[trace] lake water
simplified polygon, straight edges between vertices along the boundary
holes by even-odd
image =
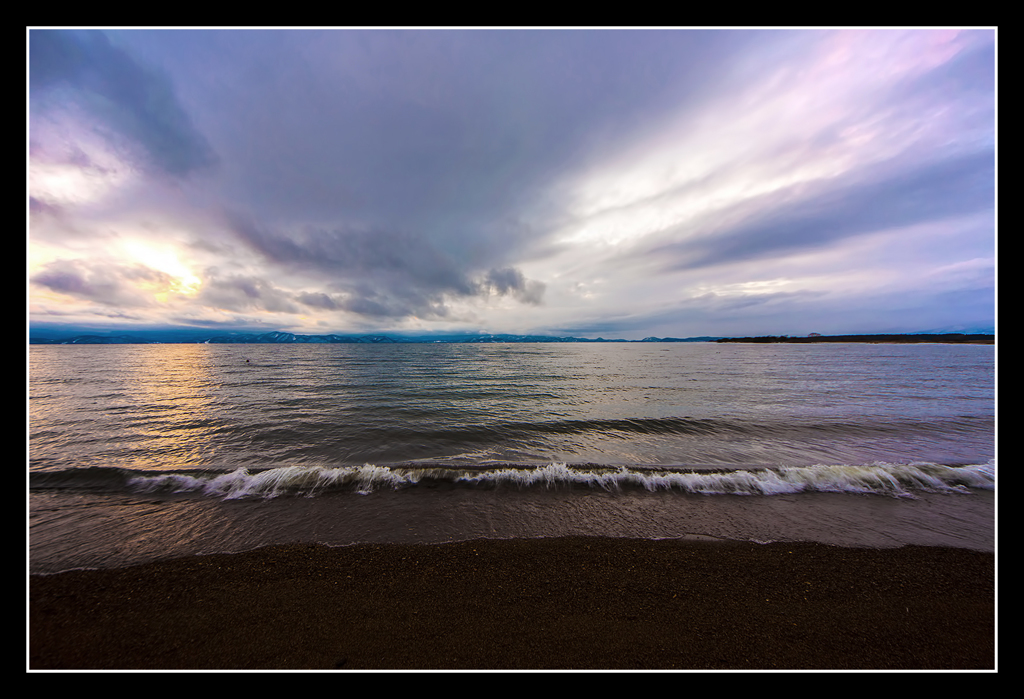
[[[163,557],[241,550],[274,543],[438,542],[484,537],[537,537],[573,534],[639,537],[713,537],[755,541],[806,540],[853,546],[939,545],[995,549],[995,348],[989,345],[625,343],[553,344],[205,345],[32,345],[29,354],[29,539],[31,572],[124,565]]]

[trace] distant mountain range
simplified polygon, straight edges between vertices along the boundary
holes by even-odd
[[[638,341],[617,339],[565,337],[538,335],[516,335],[512,334],[404,336],[394,336],[377,334],[357,335],[302,335],[285,332],[211,334],[206,336],[190,333],[187,337],[170,331],[141,334],[81,334],[63,337],[47,336],[30,337],[30,344],[152,344],[175,343],[238,344],[356,344],[441,343],[531,343],[624,342],[710,342],[721,338],[713,337],[671,338],[648,337]]]
[[[927,342],[993,344],[995,335],[991,333],[918,333],[896,334],[822,335],[816,333],[806,336],[785,336],[727,337],[704,336],[683,338],[667,337],[647,337],[641,340],[633,340],[523,334],[462,334],[415,336],[376,334],[346,335],[333,334],[317,335],[304,335],[278,331],[266,332],[214,332],[183,329],[145,330],[132,333],[113,333],[87,332],[63,334],[52,329],[30,332],[30,344],[286,344],[380,344],[441,343],[468,344],[493,343],[626,343],[646,342],[795,343],[851,342],[917,343]]]

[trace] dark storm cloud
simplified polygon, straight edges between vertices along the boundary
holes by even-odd
[[[329,310],[337,310],[339,305],[330,295],[320,292],[301,292],[295,297],[299,302],[311,308]]]
[[[420,318],[433,319],[446,318],[451,314],[443,296],[424,294],[415,289],[400,289],[395,291],[384,289],[368,288],[362,284],[354,292],[341,303],[341,308],[345,311],[363,316],[370,319],[400,319],[412,316]]]
[[[76,101],[110,130],[133,141],[144,150],[152,164],[162,171],[175,176],[182,176],[214,162],[213,152],[206,140],[195,128],[189,116],[179,103],[169,78],[162,73],[140,63],[128,53],[113,45],[103,32],[34,30],[30,34],[30,88],[33,98],[45,99],[48,92],[58,88],[70,88],[78,97]]]
[[[396,290],[378,289],[366,284],[354,284],[345,292],[332,295],[320,292],[301,292],[294,297],[297,301],[313,309],[329,311],[343,311],[374,319],[397,319],[413,316],[424,318],[442,318],[450,314],[442,295],[429,296],[412,289],[400,289]]]
[[[537,305],[542,299],[545,285],[525,278],[521,271],[511,267],[491,269],[477,276],[456,255],[448,254],[423,236],[383,229],[326,229],[307,227],[294,234],[271,230],[245,217],[235,216],[231,220],[233,231],[248,247],[258,252],[268,261],[285,269],[298,270],[346,293],[342,301],[322,293],[303,293],[298,300],[308,306],[326,309],[341,309],[368,316],[398,317],[409,315],[437,317],[447,315],[446,297],[469,297],[490,295],[511,296],[523,303]]]
[[[204,303],[217,308],[230,311],[247,311],[294,312],[298,311],[289,294],[265,280],[249,276],[233,276],[222,278],[210,275],[203,287],[200,297]]]
[[[433,293],[451,293],[466,295],[473,293],[473,284],[451,258],[422,237],[403,232],[383,229],[325,229],[306,227],[294,234],[272,230],[245,217],[233,216],[231,229],[249,247],[258,252],[269,261],[286,268],[299,269],[331,278],[340,283],[377,277],[395,289],[420,288]]]
[[[481,286],[499,295],[511,295],[521,302],[536,305],[540,304],[542,299],[545,288],[545,284],[535,281],[526,279],[520,270],[513,268],[505,268],[501,269],[492,269],[485,276]]]
[[[748,219],[708,231],[698,231],[694,238],[657,247],[644,253],[659,256],[667,268],[688,269],[759,259],[806,249],[814,249],[844,238],[995,209],[994,153],[990,151],[927,164],[908,171],[896,173],[872,172],[866,178],[862,172],[854,182],[830,183],[826,192],[788,204],[776,204],[766,211],[759,210]],[[764,198],[781,199],[776,192]],[[757,210],[759,202],[755,201],[750,206]]]

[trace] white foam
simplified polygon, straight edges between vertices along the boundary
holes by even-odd
[[[370,464],[343,467],[289,466],[251,472],[243,468],[228,473],[203,475],[165,474],[130,478],[132,488],[144,492],[196,493],[227,499],[289,495],[314,495],[325,490],[349,490],[365,494],[381,489],[394,489],[415,486],[426,478],[454,483],[550,488],[579,485],[611,491],[638,486],[650,491],[673,490],[699,494],[772,495],[808,492],[841,492],[913,497],[914,492],[969,492],[970,488],[994,489],[995,462],[957,467],[928,463],[845,465],[821,465],[740,470],[694,471],[616,467],[574,467],[558,461],[541,466],[508,466],[485,470],[458,469],[438,467],[395,467]]]

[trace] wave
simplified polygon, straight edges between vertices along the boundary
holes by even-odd
[[[558,462],[541,465],[507,464],[476,468],[458,468],[429,465],[372,465],[331,467],[300,465],[255,470],[150,472],[100,467],[30,474],[30,489],[82,489],[125,491],[142,494],[183,494],[224,499],[271,498],[286,496],[312,496],[333,491],[366,494],[376,491],[443,485],[479,487],[556,488],[586,487],[614,491],[637,489],[709,495],[743,495],[764,496],[818,492],[869,494],[913,498],[915,492],[968,493],[973,489],[994,490],[995,478],[995,459],[982,464],[952,466],[925,462],[852,465],[846,464],[738,469],[697,470],[684,468],[605,466],[592,464],[574,465]]]

